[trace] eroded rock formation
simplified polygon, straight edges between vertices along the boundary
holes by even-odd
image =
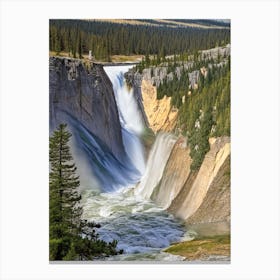
[[[217,190],[218,176],[223,176],[227,171],[221,168],[225,162],[230,154],[230,141],[229,137],[222,137],[218,138],[211,144],[209,152],[207,153],[194,181],[193,181],[191,186],[186,185],[185,187],[190,189],[186,197],[179,208],[173,213],[178,217],[187,220],[193,215],[194,215],[199,208],[205,200],[208,194],[213,197],[212,198],[216,203],[220,203],[219,198],[218,200],[219,193],[214,191],[211,195],[207,192],[210,191],[210,186],[212,185],[211,191],[213,192],[213,188]],[[202,207],[200,211],[201,212],[200,216],[207,215],[209,216],[209,211],[213,217],[212,209],[215,203],[214,203],[211,208],[204,207],[204,213]],[[228,213],[220,213],[222,221],[223,219],[228,216]],[[202,220],[206,218],[203,216]],[[193,220],[196,218],[194,216]],[[216,182],[213,181],[216,179]]]
[[[164,168],[161,178],[155,182],[148,185],[149,193],[145,192],[145,197],[153,200],[159,205],[166,209],[177,217],[183,219],[189,224],[221,222],[230,222],[230,137],[225,137],[213,138],[209,139],[210,149],[206,155],[202,164],[198,171],[192,171],[190,167],[192,162],[187,144],[185,138],[179,137],[174,144]],[[140,191],[137,186],[136,191],[141,194],[141,189]],[[165,134],[161,134],[161,138]]]
[[[147,119],[151,129],[155,132],[162,130],[163,131],[168,132],[173,130],[176,124],[177,117],[178,113],[178,109],[172,107],[170,103],[171,97],[164,96],[162,100],[157,100],[156,87],[151,84],[148,80],[142,79],[142,92],[143,104]]]

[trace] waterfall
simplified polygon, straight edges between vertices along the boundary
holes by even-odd
[[[148,159],[147,166],[146,170],[139,184],[135,190],[135,194],[139,195],[147,199],[150,198],[154,190],[160,181],[163,174],[164,169],[173,147],[176,141],[176,137],[174,135],[166,133],[159,133],[156,138],[156,140],[153,146]]]
[[[100,174],[100,180],[104,183],[111,183],[117,179],[118,185],[114,185],[113,192],[106,190],[97,195],[92,189],[84,190],[83,195],[83,215],[85,219],[92,220],[102,224],[101,228],[96,231],[104,241],[110,242],[114,239],[118,240],[118,248],[124,250],[125,254],[118,256],[111,257],[110,260],[181,260],[181,257],[176,257],[160,251],[172,242],[179,241],[185,232],[183,226],[171,215],[144,197],[149,197],[161,178],[167,161],[177,137],[164,133],[159,133],[151,152],[147,165],[145,167],[144,150],[140,138],[144,126],[141,114],[133,94],[133,90],[128,88],[125,83],[124,74],[132,66],[113,66],[104,68],[112,83],[116,100],[122,132],[123,143],[128,159],[124,165],[117,162],[98,142],[93,139],[85,141],[84,145],[88,146],[88,151],[94,151],[94,159],[93,163]],[[105,170],[98,168],[97,164],[103,164]],[[135,186],[138,182],[137,192],[141,195],[135,195]],[[84,131],[83,135],[88,135]],[[90,134],[87,139],[91,138]]]
[[[145,170],[144,150],[140,138],[142,132],[144,127],[141,114],[133,94],[133,89],[128,88],[125,81],[124,74],[131,66],[114,66],[110,67],[104,67],[105,71],[112,83],[121,127],[122,138],[125,154],[122,159],[116,157],[105,143],[104,139],[101,139],[88,130],[83,124],[72,115],[62,110],[60,111],[61,119],[66,119],[73,136],[71,146],[73,154],[75,158],[78,171],[81,176],[81,182],[84,188],[91,188],[97,191],[106,192],[112,192],[124,187],[132,186],[139,182]]]
[[[53,121],[66,123],[72,135],[70,144],[72,153],[80,179],[81,203],[83,210],[83,219],[101,224],[96,230],[102,240],[109,242],[115,240],[119,241],[117,247],[124,250],[124,254],[110,257],[105,260],[128,261],[138,260],[149,261],[167,261],[182,260],[182,257],[172,255],[161,251],[173,242],[179,242],[185,231],[184,225],[152,201],[134,193],[135,187],[143,179],[141,185],[145,190],[149,183],[154,187],[161,177],[174,140],[173,136],[166,134],[159,134],[150,157],[147,171],[141,138],[145,128],[142,118],[142,112],[132,90],[127,87],[124,76],[131,66],[114,66],[112,67],[104,67],[105,73],[99,69],[93,76],[87,74],[86,70],[79,71],[83,90],[79,91],[76,86],[76,81],[67,79],[67,68],[61,68],[60,72],[52,71],[51,81],[53,81],[52,92],[53,98],[57,94],[63,95],[59,101],[54,105],[55,110],[52,115]],[[83,113],[79,112],[80,107],[77,103],[77,98],[71,99],[82,93]],[[110,80],[114,91],[110,89]],[[90,122],[96,122],[92,127]],[[102,78],[99,82],[98,75]]]
[[[89,131],[77,120],[72,116],[68,115],[67,119],[71,132],[74,136],[71,142],[71,146],[77,167],[79,174],[83,174],[81,182],[88,181],[92,183],[88,183],[88,187],[104,192],[110,192],[115,191],[122,187],[136,184],[140,179],[142,174],[134,167],[131,160],[127,157],[121,161],[115,157],[102,140],[100,139]],[[90,171],[86,174],[83,172],[85,168]],[[84,189],[87,186],[83,185]],[[95,177],[95,180],[91,179]]]
[[[124,74],[134,65],[126,65],[122,66],[108,66],[103,68],[110,79],[112,83],[116,101],[118,109],[120,122],[122,129],[122,134],[125,150],[128,156],[131,160],[136,169],[142,174],[143,174],[145,170],[145,166],[144,153],[143,147],[139,137],[143,131],[144,127],[142,116],[133,93],[133,89],[127,86],[125,81]]]
[[[147,165],[145,167],[144,152],[140,137],[144,127],[141,114],[133,94],[133,90],[128,88],[125,83],[124,74],[132,66],[114,66],[112,67],[103,67],[112,82],[122,130],[123,143],[128,159],[124,165],[117,162],[108,152],[103,150],[101,145],[93,139],[85,141],[89,151],[98,152],[99,157],[94,160],[96,169],[101,162],[105,168],[106,174],[102,168],[101,179],[112,184],[112,179],[117,179],[118,185],[114,184],[113,192],[106,190],[98,194],[91,189],[84,190],[82,195],[83,217],[88,220],[92,220],[103,225],[97,231],[101,239],[110,242],[114,239],[118,240],[118,248],[124,250],[125,254],[108,258],[112,260],[167,260],[182,260],[183,258],[165,253],[160,251],[172,242],[179,241],[184,233],[184,227],[171,215],[151,201],[144,198],[150,195],[162,176],[164,168],[176,139],[172,134],[159,133],[151,152]],[[135,195],[135,185],[141,180],[137,189],[142,195]]]

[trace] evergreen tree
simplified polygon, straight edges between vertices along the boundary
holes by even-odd
[[[58,32],[59,32],[55,27],[54,32],[54,49],[56,53],[56,55],[60,55],[59,54],[61,50],[61,38]]]
[[[76,174],[76,167],[73,160],[68,143],[72,135],[66,130],[67,124],[61,124],[50,138],[49,145],[50,174],[49,177],[49,240],[50,260],[74,260],[78,259],[82,260],[117,254],[122,252],[116,250],[117,240],[110,243],[99,240],[94,228],[100,227],[100,225],[81,219],[82,213],[82,209],[80,205],[81,196],[78,191],[79,183],[79,178]]]
[[[57,260],[65,256],[70,244],[69,236],[73,234],[78,234],[79,219],[80,220],[82,211],[78,204],[81,198],[77,191],[77,187],[79,186],[79,179],[75,174],[76,168],[74,163],[71,163],[72,158],[68,144],[71,134],[66,131],[66,124],[61,124],[50,139],[50,147],[49,156],[51,167],[50,178],[50,193],[49,191],[50,199],[50,250],[51,258]]]
[[[82,41],[81,32],[79,32],[78,41],[78,48],[79,58],[82,59],[82,51],[83,53],[82,48]]]
[[[92,47],[92,39],[95,45],[106,46],[106,55],[104,59],[113,55],[120,54],[158,54],[164,63],[166,55],[179,54],[187,51],[193,52],[199,49],[207,49],[215,47],[216,42],[220,45],[230,43],[230,31],[228,28],[214,29],[208,29],[188,27],[171,27],[164,24],[159,24],[158,26],[150,25],[138,25],[122,24],[109,22],[78,20],[63,20],[50,20],[50,38],[52,42],[50,43],[51,51],[55,51],[54,38],[56,34],[60,36],[60,51],[68,51],[68,33],[70,32],[73,45],[71,49],[78,48],[78,29],[81,33],[82,37],[82,44],[83,52],[88,52]],[[77,55],[80,49],[76,49]],[[97,50],[91,49],[95,52]]]

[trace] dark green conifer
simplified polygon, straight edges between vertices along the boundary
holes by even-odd
[[[49,254],[50,260],[89,260],[97,257],[101,257],[118,254],[122,252],[116,250],[117,241],[107,243],[99,239],[95,231],[100,225],[81,219],[82,213],[82,208],[80,205],[81,196],[78,191],[79,183],[79,178],[76,174],[76,167],[70,152],[69,142],[71,135],[66,128],[67,124],[60,124],[58,128],[53,133],[49,141],[49,159],[50,163],[49,186]]]

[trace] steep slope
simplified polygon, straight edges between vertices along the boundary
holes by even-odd
[[[153,146],[150,153],[147,164],[146,170],[140,182],[135,189],[135,194],[140,195],[148,200],[150,198],[155,188],[160,181],[163,175],[164,170],[166,163],[168,160],[173,147],[176,141],[176,137],[174,135],[166,133],[159,133]]]
[[[202,203],[195,213],[187,219],[188,224],[216,223],[217,222],[230,222],[230,156],[228,156],[222,165],[213,181],[212,182]],[[208,210],[211,209],[211,211]]]
[[[50,130],[53,130],[60,122],[69,122],[68,118],[73,118],[82,123],[87,130],[103,141],[109,149],[117,158],[122,159],[124,154],[124,150],[122,142],[121,128],[118,116],[118,112],[111,82],[105,73],[102,66],[97,64],[84,65],[81,60],[55,57],[50,57],[49,62],[49,75],[50,121]]]
[[[223,164],[228,157],[230,153],[230,142],[229,137],[221,137],[223,138],[212,139],[211,143],[210,150],[206,155],[202,164],[194,181],[186,198],[180,207],[175,213],[176,216],[186,220],[194,214],[200,206],[204,200],[208,191],[210,186],[217,175]]]
[[[155,132],[162,130],[162,131],[169,132],[173,130],[176,124],[177,117],[178,113],[178,110],[172,107],[170,103],[171,97],[165,97],[160,100],[157,99],[156,88],[157,87],[153,86],[149,80],[143,79],[141,88],[142,90],[143,104],[146,115],[151,129]]]
[[[163,175],[160,182],[154,190],[151,197],[156,203],[164,208],[168,208],[171,203],[181,190],[184,184],[188,178],[191,172],[190,168],[191,162],[191,158],[189,154],[189,148],[187,147],[185,139],[182,137],[177,140],[173,148],[164,170]]]
[[[177,217],[187,221],[187,223],[203,223],[229,221],[230,217],[230,137],[210,138],[210,149],[206,155],[199,170],[192,172],[190,168],[192,160],[189,154],[190,151],[183,136],[176,140],[165,142],[169,134],[161,133],[154,145],[148,161],[152,167],[147,174],[146,178],[152,178],[152,174],[157,174],[157,180],[144,180],[136,188],[135,192],[154,201],[159,205],[166,209]],[[162,148],[167,149],[161,156],[158,151],[163,151]]]
[[[81,185],[98,190],[109,192],[118,189],[119,187],[137,183],[141,176],[141,172],[132,160],[134,156],[134,147],[137,140],[133,133],[123,128],[120,122],[119,113],[111,81],[105,73],[102,65],[91,63],[85,64],[82,60],[53,57],[50,57],[49,78],[49,89],[50,101],[49,105],[50,115],[50,133],[61,123],[66,123],[73,136],[71,139],[71,148],[78,170],[80,177]],[[126,145],[126,150],[124,147],[124,141]]]

